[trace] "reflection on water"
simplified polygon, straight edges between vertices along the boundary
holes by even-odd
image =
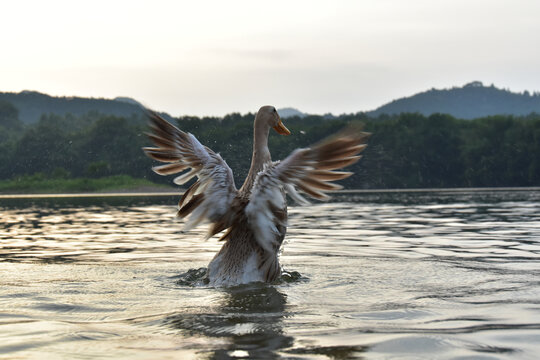
[[[27,358],[117,357],[124,358],[329,358],[334,359],[407,357],[412,358],[534,358],[540,349],[540,190],[518,191],[344,193],[336,196],[334,202],[291,208],[288,235],[281,261],[287,271],[277,285],[257,284],[217,289],[204,285],[205,267],[221,244],[213,239],[203,242],[204,229],[181,235],[182,222],[174,217],[173,197],[45,199],[0,199],[0,356]]]
[[[252,358],[268,358],[277,350],[291,347],[293,343],[293,337],[284,335],[282,319],[287,315],[285,308],[287,296],[274,287],[260,284],[255,284],[235,288],[223,289],[224,295],[219,304],[209,312],[199,312],[191,313],[183,311],[165,318],[163,323],[172,328],[178,329],[181,334],[187,334],[193,336],[202,335],[210,337],[229,338],[230,342],[225,346],[215,350],[213,355],[220,358],[228,354],[244,354]]]

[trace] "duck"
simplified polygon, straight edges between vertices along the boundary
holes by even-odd
[[[194,135],[181,130],[161,117],[158,113],[148,110],[149,124],[151,131],[147,134],[155,146],[142,148],[146,155],[155,160],[164,163],[151,168],[159,175],[179,174],[172,182],[181,186],[197,178],[180,197],[176,216],[185,219],[183,231],[188,231],[203,223],[209,223],[207,239],[221,233],[222,247],[209,263],[207,270],[207,281],[212,286],[232,286],[254,282],[272,283],[278,281],[282,272],[279,255],[287,230],[287,195],[300,205],[310,204],[305,195],[318,200],[328,200],[330,192],[342,189],[342,186],[332,182],[350,177],[353,172],[337,171],[356,162],[361,158],[360,154],[366,147],[366,138],[370,135],[352,126],[310,147],[297,149],[281,161],[272,161],[268,145],[269,133],[271,129],[284,136],[292,134],[283,122],[274,106],[268,105],[260,107],[255,116],[253,127],[253,149],[250,169],[242,186],[238,190],[235,184],[232,170],[221,156],[199,142]]]

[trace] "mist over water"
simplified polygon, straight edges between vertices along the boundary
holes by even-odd
[[[174,217],[176,197],[0,199],[0,358],[251,358],[337,359],[368,358],[416,358],[534,359],[540,351],[540,217],[540,190],[521,191],[350,192],[335,195],[333,202],[290,208],[289,228],[281,260],[286,273],[276,285],[254,284],[229,288],[211,288],[202,281],[206,266],[221,245],[215,238],[203,242],[205,228],[181,234],[182,222]]]

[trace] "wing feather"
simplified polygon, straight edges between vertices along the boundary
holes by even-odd
[[[333,170],[342,168],[350,165],[358,161],[361,157],[362,156],[352,156],[350,157],[340,158],[336,158],[323,161],[320,162],[317,168],[321,170]]]
[[[153,167],[152,170],[157,173],[161,175],[169,175],[177,173],[183,171],[188,168],[188,166],[184,164],[180,163],[171,163],[173,164],[169,164],[158,166]]]
[[[156,147],[146,147],[142,149],[150,158],[167,164],[153,167],[154,171],[161,175],[170,175],[185,171],[173,180],[177,185],[183,185],[195,177],[199,179],[183,195],[179,202],[178,216],[183,218],[189,216],[185,226],[186,231],[204,221],[217,222],[224,222],[233,201],[237,194],[237,190],[235,186],[232,171],[223,159],[209,148],[201,144],[192,134],[183,132],[157,114],[149,111],[150,125],[152,132],[148,135]]]
[[[325,170],[314,170],[313,173],[314,177],[320,180],[327,181],[335,181],[344,179],[349,177],[354,173],[350,172],[341,172]]]
[[[252,189],[250,199],[245,211],[250,226],[255,235],[258,244],[266,251],[274,251],[280,244],[280,233],[276,230],[284,225],[284,219],[277,214],[276,207],[281,209],[286,205],[280,202],[283,197],[278,195],[282,188],[297,202],[303,205],[310,203],[298,193],[297,189],[313,198],[321,200],[329,200],[328,192],[338,190],[343,186],[331,182],[352,176],[352,172],[333,171],[350,165],[356,162],[361,158],[360,154],[366,147],[365,142],[369,134],[351,129],[347,130],[325,140],[309,148],[296,150],[283,161],[271,164],[258,174]]]

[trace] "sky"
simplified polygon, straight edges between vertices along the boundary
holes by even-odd
[[[124,96],[134,98],[149,107],[173,115],[222,115],[233,112],[255,112],[261,105],[270,104],[279,108],[293,107],[312,114],[332,113],[338,114],[372,110],[392,100],[430,89],[460,86],[475,80],[519,92],[540,90],[540,0],[347,0],[199,1],[114,1],[28,1],[0,1],[1,21],[0,91],[34,90],[52,95],[109,98]]]

